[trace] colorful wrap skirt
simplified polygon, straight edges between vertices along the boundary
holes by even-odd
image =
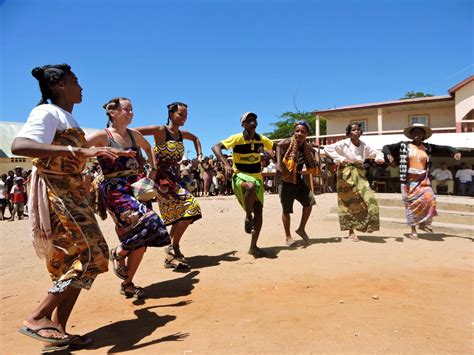
[[[424,225],[431,225],[433,216],[437,216],[436,203],[436,198],[431,186],[430,180],[426,174],[417,174],[419,175],[409,174],[407,183],[401,184],[402,197],[406,208],[406,213],[407,223],[409,226]]]
[[[237,199],[239,203],[245,211],[244,202],[244,190],[241,183],[247,182],[251,182],[254,184],[256,193],[258,199],[263,206],[264,202],[264,184],[262,179],[259,179],[249,175],[242,172],[238,172],[233,175],[232,180],[232,188]]]
[[[182,159],[184,151],[184,146],[182,141],[168,140],[155,146],[154,150],[158,168],[156,175],[156,185],[158,189],[157,199],[161,216],[165,225],[172,225],[182,220],[190,220],[191,223],[202,218],[200,206],[198,202],[186,187],[186,181],[182,181],[178,162]]]
[[[81,173],[86,162],[70,155],[51,158],[33,159],[34,168],[32,174],[29,201],[30,222],[33,234],[33,244],[38,255],[45,259],[46,265],[53,282],[53,287],[48,292],[55,293],[62,292],[70,287],[89,289],[97,275],[108,270],[108,246],[100,230],[93,211],[89,204],[83,182]],[[63,131],[58,131],[53,140],[52,145],[58,145],[80,147],[87,147],[83,131],[77,127]]]
[[[146,205],[133,197],[131,189],[131,184],[137,181],[137,176],[129,176],[127,177],[119,177],[105,178],[100,185],[100,195],[108,212],[112,217],[116,225],[116,231],[121,243],[121,247],[126,250],[135,250],[142,247],[162,247],[170,244],[170,237],[167,230],[160,217],[152,209],[148,209]]]
[[[378,205],[374,193],[371,189],[369,183],[365,177],[365,171],[361,165],[346,164],[339,166],[337,173],[338,212],[341,231],[350,230],[355,230],[363,232],[369,232],[378,231],[380,226]]]

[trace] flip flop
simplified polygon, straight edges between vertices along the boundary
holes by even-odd
[[[92,338],[84,336],[78,335],[71,335],[71,337],[67,342],[55,344],[56,345],[44,346],[41,352],[45,353],[63,350],[79,350],[84,348],[92,343]]]
[[[69,337],[64,339],[43,336],[39,334],[38,333],[43,330],[53,330],[59,332],[57,333],[61,333],[61,331],[56,327],[46,326],[48,327],[42,327],[35,329],[30,328],[26,326],[24,326],[18,330],[21,333],[28,336],[40,341],[57,344],[61,343],[63,344],[70,341]]]

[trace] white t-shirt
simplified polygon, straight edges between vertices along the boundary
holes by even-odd
[[[6,185],[4,181],[2,180],[0,180],[0,199],[5,199],[6,197]]]
[[[471,182],[472,180],[472,176],[474,175],[474,171],[470,169],[466,168],[467,169],[461,169],[456,172],[456,178],[460,178],[459,179],[461,183]]]
[[[40,143],[51,144],[57,131],[63,131],[69,128],[74,128],[79,127],[77,122],[72,115],[72,114],[53,104],[43,104],[34,108],[31,112],[25,124],[20,130],[16,137],[21,137],[31,139]]]
[[[435,180],[441,181],[446,180],[451,180],[453,179],[451,171],[447,170],[443,170],[439,168],[433,171],[431,175],[435,178]]]

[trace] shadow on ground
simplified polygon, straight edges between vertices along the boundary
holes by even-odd
[[[190,303],[189,301],[183,301],[172,304],[149,307],[138,309],[134,311],[136,318],[111,323],[84,335],[93,339],[93,343],[81,350],[83,351],[90,350],[96,350],[104,348],[111,347],[109,350],[102,349],[104,353],[117,353],[140,349],[152,345],[164,342],[183,340],[190,335],[187,333],[176,333],[159,336],[144,343],[138,344],[145,338],[153,334],[158,328],[162,328],[168,323],[175,320],[177,316],[171,315],[159,315],[150,310],[155,308],[176,307],[184,306]],[[61,355],[72,354],[79,350],[64,349],[55,351],[47,352],[47,354]]]
[[[199,269],[209,267],[217,266],[221,264],[221,262],[232,262],[240,260],[240,258],[236,257],[235,254],[237,251],[233,250],[233,251],[228,252],[218,255],[198,255],[186,258],[190,266],[191,265],[192,269]]]

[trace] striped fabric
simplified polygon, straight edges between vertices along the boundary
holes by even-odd
[[[246,131],[233,135],[229,137],[221,142],[226,149],[233,149],[232,157],[233,161],[233,167],[234,173],[242,172],[250,175],[256,178],[262,179],[261,172],[261,161],[260,154],[264,152],[264,150],[271,150],[273,146],[273,142],[265,136],[256,134],[255,135],[254,139],[250,140]]]

